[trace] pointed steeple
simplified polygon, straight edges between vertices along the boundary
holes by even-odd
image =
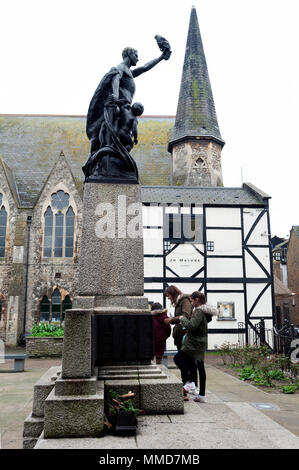
[[[196,10],[193,5],[191,13],[184,62],[178,105],[174,130],[171,142],[169,143],[170,151],[175,142],[190,137],[209,136],[224,145],[219,129],[211,86],[209,78],[207,65],[198,22]]]
[[[173,183],[177,184],[201,186],[213,186],[222,185],[221,152],[224,142],[220,134],[211,86],[195,7],[193,5],[191,13],[181,83],[178,105],[173,135],[167,150],[173,154]]]

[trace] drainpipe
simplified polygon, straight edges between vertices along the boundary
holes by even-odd
[[[27,240],[26,261],[25,282],[24,303],[24,311],[23,326],[22,339],[22,343],[25,344],[26,326],[27,303],[28,280],[29,268],[29,258],[30,238],[30,231],[32,219],[32,216],[27,216]]]

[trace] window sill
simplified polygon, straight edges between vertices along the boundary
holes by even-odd
[[[52,262],[59,263],[63,262],[64,264],[65,262],[74,263],[74,257],[43,257],[42,260],[42,262],[47,263]]]
[[[217,321],[237,321],[237,319],[235,318],[229,317],[225,317],[223,318],[217,318]]]

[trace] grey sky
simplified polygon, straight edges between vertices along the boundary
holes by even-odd
[[[0,4],[1,25],[0,36],[1,45],[0,114],[86,114],[90,99],[100,79],[111,67],[121,61],[121,50],[128,45],[139,50],[140,65],[161,54],[153,37],[158,33],[169,40],[173,51],[170,61],[160,63],[156,68],[136,79],[137,90],[134,100],[143,102],[146,115],[174,115],[176,111],[189,19],[192,3],[196,6],[221,133],[226,144],[223,150],[223,173],[225,186],[241,186],[241,165],[244,182],[249,181],[273,197],[270,202],[272,234],[286,236],[293,225],[299,225],[298,197],[297,192],[299,169],[297,148],[299,93],[299,72],[298,57],[299,35],[298,20],[299,0],[126,0],[41,0],[2,0]]]

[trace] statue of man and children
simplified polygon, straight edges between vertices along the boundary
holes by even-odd
[[[151,69],[163,60],[169,60],[171,53],[170,46],[167,40],[157,34],[155,38],[162,53],[159,57],[150,61],[144,65],[131,70],[138,63],[138,53],[134,48],[126,47],[122,53],[123,61],[118,65],[114,67],[103,77],[96,90],[90,103],[87,116],[86,132],[90,142],[90,153],[87,161],[82,168],[85,175],[85,181],[92,182],[139,183],[137,165],[129,153],[138,142],[138,134],[137,130],[138,118],[144,111],[143,105],[137,102],[132,104],[135,88],[135,78]]]

